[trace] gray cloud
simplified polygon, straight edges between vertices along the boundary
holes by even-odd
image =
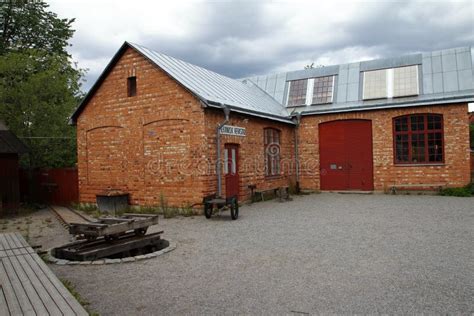
[[[108,21],[105,35],[98,35],[94,27],[78,23],[71,51],[78,58],[79,66],[90,68],[84,88],[88,89],[124,40],[130,40],[151,48],[231,77],[237,78],[289,69],[300,69],[311,61],[330,63],[352,62],[361,59],[394,56],[414,52],[427,51],[450,47],[469,46],[474,42],[474,2],[360,2],[350,11],[346,2],[337,2],[326,5],[318,11],[320,2],[314,4],[310,2],[225,1],[221,2],[202,2],[176,16],[176,27],[187,32],[178,36],[172,32],[153,34],[142,28],[134,27],[133,18],[127,19],[127,33],[118,27],[124,22],[119,16]],[[75,10],[53,5],[52,9],[58,8],[60,16],[75,17],[79,21],[87,16],[88,10]],[[78,9],[82,2],[77,2]]]

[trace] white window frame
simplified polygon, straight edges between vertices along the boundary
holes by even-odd
[[[224,150],[224,159],[223,163],[224,175],[227,175],[229,173],[228,166],[228,150],[226,147]]]
[[[419,79],[420,81],[419,74],[419,69],[418,65],[411,65],[409,66],[403,66],[401,67],[406,67],[415,66],[416,72],[416,93],[415,95],[411,95],[397,96],[391,98],[400,98],[412,96],[418,95],[420,94]],[[392,95],[393,97],[394,88],[393,83],[392,86]],[[397,68],[402,68],[400,67],[396,67],[391,69],[393,72],[394,75],[394,69]]]
[[[313,103],[314,94],[313,96],[314,90],[314,79],[320,77],[316,77],[312,78],[311,90],[310,94],[311,100],[309,105],[324,105],[329,104],[334,102],[335,84],[335,79],[336,75],[328,75],[326,76],[319,76],[321,77],[325,77],[332,76],[332,90],[331,99],[330,103]]]
[[[312,104],[313,95],[314,87],[314,78],[308,78],[308,82],[306,94],[306,101],[307,102],[304,104],[308,106]]]
[[[391,93],[389,92],[390,88],[388,84],[389,80],[388,78],[389,76],[388,72],[386,75],[386,86],[387,94],[385,97],[375,98],[366,98],[365,95],[365,87],[366,77],[366,73],[372,71],[380,71],[382,70],[387,72],[388,69],[375,69],[373,70],[363,71],[362,93],[362,99],[363,101],[368,100],[372,100],[383,99],[387,98],[388,100],[388,95]]]
[[[403,66],[391,68],[381,69],[374,69],[378,71],[382,70],[386,71],[386,87],[387,93],[386,97],[376,98],[365,98],[365,80],[366,80],[365,76],[367,72],[372,70],[365,71],[363,72],[362,93],[362,101],[368,100],[385,99],[389,99],[407,97],[414,95],[398,96],[394,96],[394,70],[397,68],[408,67],[415,66],[416,72],[416,95],[420,95],[419,74],[418,65],[410,65],[406,66]]]

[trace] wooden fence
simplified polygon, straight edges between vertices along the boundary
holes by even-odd
[[[66,206],[78,201],[78,174],[76,168],[59,168],[55,169],[20,169],[20,194],[23,201],[36,202],[54,205],[64,205]]]

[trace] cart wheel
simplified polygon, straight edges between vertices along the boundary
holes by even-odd
[[[112,235],[104,235],[104,238],[105,240],[111,242],[109,241],[113,241],[117,239],[118,239],[118,235],[116,234]]]
[[[238,217],[239,213],[239,209],[238,202],[236,197],[233,197],[231,201],[230,209],[231,215],[232,220],[236,220]]]
[[[205,203],[204,208],[204,212],[205,216],[207,219],[211,218],[213,210],[213,208],[212,204],[208,203]]]
[[[144,236],[146,234],[147,230],[147,228],[139,228],[141,229],[136,229],[134,230],[135,234],[135,235],[140,236]]]

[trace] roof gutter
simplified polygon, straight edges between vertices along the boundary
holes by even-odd
[[[259,112],[241,108],[226,104],[224,105],[234,112],[238,113],[245,114],[271,120],[277,121],[288,124],[293,125],[295,125],[295,122],[291,120],[291,116],[279,116],[271,114],[266,114]],[[210,101],[206,101],[205,103],[210,107],[218,108],[222,108],[222,103],[218,103]]]
[[[422,100],[411,102],[401,102],[389,104],[380,104],[361,106],[360,105],[352,107],[342,108],[336,108],[325,110],[321,110],[301,111],[301,114],[305,116],[308,115],[329,114],[334,113],[339,113],[361,111],[376,110],[391,109],[396,108],[411,107],[431,105],[437,105],[454,103],[469,102],[474,102],[474,95],[463,95],[465,96],[453,97],[454,96],[449,97],[429,100]]]

